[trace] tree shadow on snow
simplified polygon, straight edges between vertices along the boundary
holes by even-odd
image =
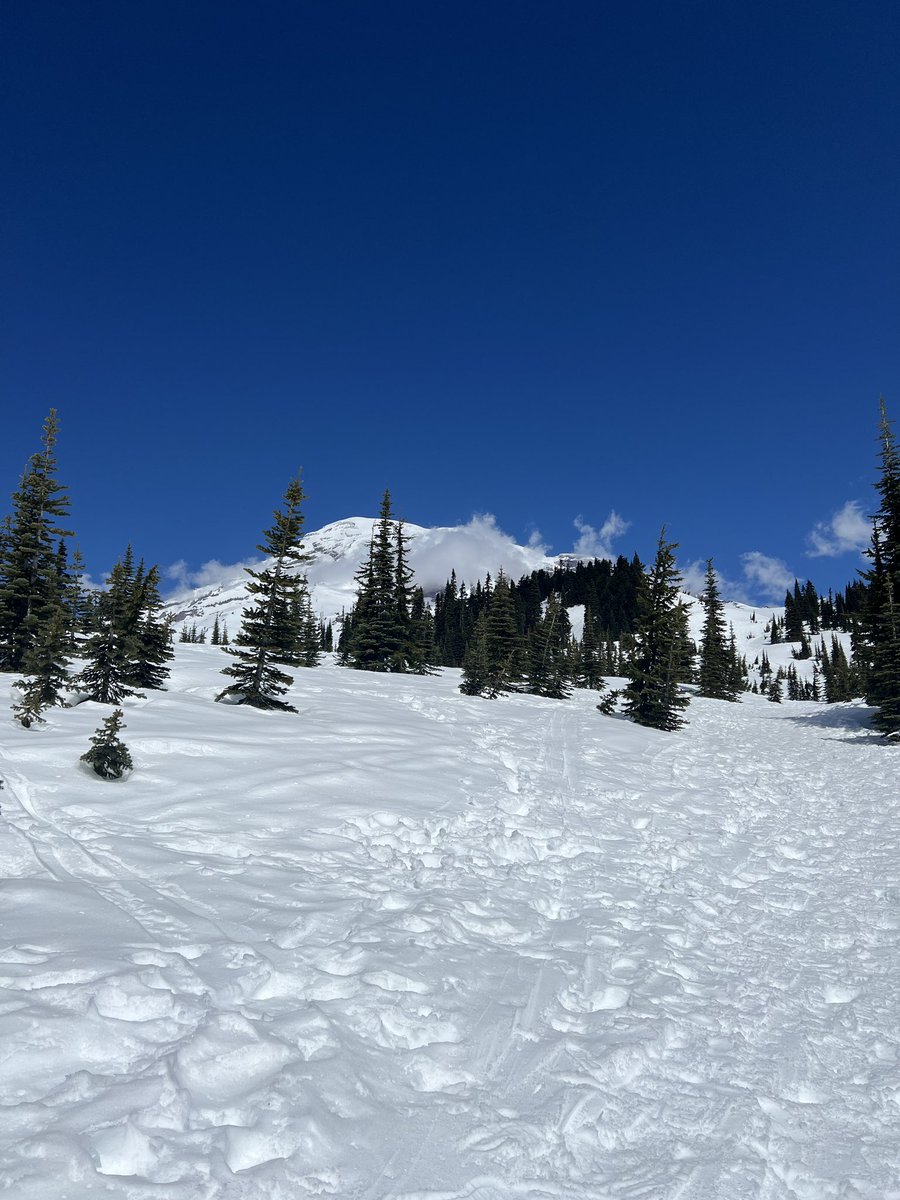
[[[870,706],[834,704],[825,706],[823,711],[786,716],[788,720],[807,725],[811,724],[823,729],[844,730],[844,737],[826,739],[840,741],[845,744],[866,745],[874,747],[882,747],[893,743],[872,728],[871,723],[875,709]]]

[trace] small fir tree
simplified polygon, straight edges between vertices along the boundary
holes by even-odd
[[[124,727],[122,709],[117,709],[112,715],[104,720],[103,724],[90,739],[92,744],[89,750],[81,756],[81,760],[90,766],[97,775],[108,780],[120,779],[127,771],[133,770],[133,762],[129,750],[119,738],[119,733]]]

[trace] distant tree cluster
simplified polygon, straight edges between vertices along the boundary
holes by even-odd
[[[526,638],[542,619],[544,607],[551,595],[557,596],[566,610],[583,604],[592,652],[601,656],[603,674],[618,675],[619,657],[618,645],[632,634],[637,619],[639,587],[644,568],[637,556],[629,560],[621,556],[614,563],[606,560],[579,562],[573,569],[535,570],[518,581],[506,580],[519,633]],[[461,667],[478,618],[491,601],[492,585],[490,578],[468,589],[453,572],[444,589],[434,598],[434,623],[435,661],[439,666]]]
[[[707,616],[696,674],[693,662],[699,651],[689,637],[686,606],[681,596],[673,545],[661,535],[654,564],[647,572],[637,559],[606,563],[582,564],[577,588],[563,586],[569,572],[535,572],[516,588],[501,573],[493,586],[489,580],[467,597],[452,577],[443,594],[443,614],[452,613],[454,633],[464,643],[462,693],[493,698],[504,692],[515,691],[562,699],[575,687],[604,690],[606,675],[623,675],[628,682],[622,694],[625,713],[639,724],[666,730],[678,729],[689,698],[682,685],[699,679],[703,694],[733,701],[744,685],[746,665],[737,655],[733,633],[725,633],[723,609],[710,562],[705,603]],[[585,608],[582,639],[573,638],[564,595],[580,594],[594,598]],[[469,606],[479,611],[466,641],[465,615]],[[603,607],[596,586],[599,580],[604,598],[614,597],[615,611]],[[611,712],[615,696],[610,692],[597,707]],[[610,624],[620,633],[616,642],[609,633]],[[600,637],[598,621],[607,621]],[[539,597],[531,607],[528,598]]]

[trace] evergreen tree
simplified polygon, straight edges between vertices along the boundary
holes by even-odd
[[[39,640],[29,655],[30,678],[19,681],[15,686],[22,692],[22,698],[13,708],[15,719],[26,728],[36,723],[43,723],[42,713],[47,708],[57,706],[67,707],[63,694],[71,685],[66,654],[68,646],[68,630],[64,612],[60,607],[41,629]]]
[[[793,593],[787,590],[785,598],[784,640],[790,642],[800,641],[803,635],[803,617],[804,607],[799,582],[795,578]]]
[[[463,663],[463,679],[460,689],[464,694],[494,698],[504,691],[518,690],[522,678],[523,640],[519,631],[515,607],[507,579],[501,570],[486,605],[478,619]]]
[[[305,578],[295,572],[308,561],[300,540],[303,524],[300,507],[305,497],[299,478],[290,482],[284,494],[283,508],[274,512],[275,524],[265,532],[265,540],[258,547],[272,562],[259,570],[245,569],[250,578],[247,589],[251,601],[243,611],[241,629],[234,639],[235,649],[227,649],[236,661],[221,672],[235,680],[215,698],[262,709],[296,712],[294,707],[279,698],[293,682],[292,677],[279,669],[279,665],[297,665],[301,632],[297,618],[296,599],[305,587]]]
[[[577,686],[590,689],[601,690],[605,689],[604,668],[604,653],[593,612],[590,607],[585,607],[584,622],[575,680]]]
[[[868,553],[872,566],[863,574],[868,585],[867,600],[856,645],[865,673],[867,702],[879,708],[872,720],[875,727],[890,738],[900,737],[900,457],[882,397],[880,405],[881,474],[876,486],[880,497],[880,506],[873,523],[872,545]]]
[[[390,492],[386,490],[383,497],[378,521],[374,524],[368,557],[357,573],[357,602],[345,622],[339,646],[341,662],[353,668],[380,672],[421,673],[428,670],[428,662],[422,660],[424,648],[422,629],[415,629],[412,619],[413,574],[408,564],[408,540],[402,521],[394,520]]]
[[[219,620],[218,614],[216,614],[212,630],[211,639],[211,644],[215,646],[220,645],[221,640]]]
[[[89,631],[92,615],[91,598],[84,585],[85,565],[81,550],[75,548],[64,583],[64,607],[67,613],[69,626],[69,649],[76,649],[79,636],[86,635]],[[64,548],[65,542],[59,543]]]
[[[413,589],[410,611],[410,622],[413,651],[409,665],[412,672],[420,674],[434,674],[432,667],[436,660],[436,655],[433,612],[426,602],[424,592],[420,586]]]
[[[701,600],[705,615],[701,632],[700,657],[698,676],[699,695],[715,699],[733,701],[738,698],[734,685],[734,650],[726,638],[725,613],[712,560],[708,559],[705,588]]]
[[[159,570],[155,565],[145,572],[142,565],[136,581],[131,604],[123,634],[128,640],[132,663],[128,681],[132,686],[154,690],[162,689],[169,675],[169,663],[173,658],[171,622],[162,616],[162,602],[159,591]]]
[[[60,573],[59,539],[71,536],[64,524],[69,505],[65,489],[56,479],[57,466],[55,452],[58,430],[56,411],[52,408],[43,428],[42,450],[33,456],[12,499],[13,512],[0,541],[0,670],[30,670],[29,655],[41,643],[44,627],[54,620],[56,612],[64,607],[67,580]]]
[[[87,664],[74,682],[85,694],[84,698],[101,703],[120,704],[124,698],[139,694],[133,683],[138,648],[133,626],[134,593],[135,577],[130,546],[124,557],[115,564],[108,578],[106,590],[100,594],[96,603],[93,630],[82,647],[82,654]]]
[[[547,598],[545,610],[528,635],[525,691],[550,698],[562,699],[569,695],[571,685],[570,654],[571,628],[567,612],[558,594],[554,592]]]
[[[813,583],[808,579],[802,591],[802,597],[803,619],[809,629],[810,634],[815,635],[820,631],[820,620],[821,602]]]
[[[111,716],[105,719],[102,725],[91,738],[91,748],[81,756],[81,760],[91,766],[95,773],[102,778],[110,780],[121,778],[124,773],[133,769],[133,762],[128,748],[123,744],[118,735],[124,726],[122,709],[117,709]]]
[[[832,635],[830,654],[823,638],[819,650],[821,666],[821,675],[826,703],[834,703],[850,700],[860,695],[863,691],[857,669],[848,659],[842,644],[836,635]]]
[[[486,638],[487,614],[484,610],[478,618],[464,655],[460,690],[464,695],[496,698],[501,692],[493,671]]]
[[[798,701],[803,699],[803,689],[795,666],[792,663],[788,668],[786,675],[786,679],[787,697],[789,701]]]
[[[655,561],[641,588],[634,650],[626,669],[629,682],[625,690],[625,711],[636,723],[661,730],[675,730],[685,723],[681,715],[689,700],[678,688],[679,659],[684,630],[684,608],[679,599],[680,576],[675,563],[676,544],[666,542],[664,528],[660,535]]]
[[[295,661],[291,665],[313,668],[319,664],[321,652],[321,634],[320,623],[314,612],[306,580],[303,580],[303,585],[293,600],[297,637],[295,648]]]
[[[729,685],[735,701],[748,686],[748,669],[746,659],[739,654],[736,637],[733,626],[730,626],[728,650],[729,656],[729,668],[728,673]]]

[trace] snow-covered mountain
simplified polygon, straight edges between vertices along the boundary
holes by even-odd
[[[535,569],[552,569],[560,562],[572,561],[571,556],[548,556],[542,546],[522,546],[500,531],[490,517],[477,517],[464,526],[426,528],[412,523],[403,526],[410,541],[410,561],[417,583],[430,597],[443,587],[453,569],[460,581],[473,582],[501,569],[514,580]],[[304,537],[304,546],[311,559],[307,572],[314,608],[321,617],[330,620],[351,607],[355,598],[355,575],[368,553],[375,519],[352,517],[328,525]],[[183,624],[211,627],[216,616],[234,632],[246,600],[246,577],[241,563],[227,569],[216,564],[200,573],[218,577],[170,595],[167,606],[178,629]]]

